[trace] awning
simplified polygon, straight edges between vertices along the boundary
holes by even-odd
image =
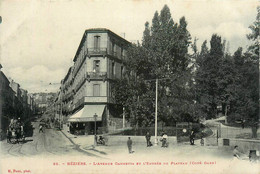
[[[94,115],[97,114],[96,121],[102,121],[102,116],[104,111],[105,105],[85,105],[83,108],[71,116],[68,120],[70,122],[94,122],[95,120]]]

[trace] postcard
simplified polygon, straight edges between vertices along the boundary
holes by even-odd
[[[120,0],[1,0],[0,5],[0,89],[1,145],[0,174],[46,174],[153,173],[174,173],[179,174],[208,173],[212,174],[237,173],[260,173],[260,164],[259,70],[259,18],[260,6],[257,0]]]

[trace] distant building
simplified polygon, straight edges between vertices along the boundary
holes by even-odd
[[[75,128],[83,129],[88,133],[94,133],[94,122],[95,120],[94,115],[96,115],[97,126],[99,130],[97,131],[108,131],[111,126],[114,126],[114,120],[118,118],[122,118],[122,110],[115,107],[116,104],[114,98],[113,89],[113,81],[123,76],[125,70],[126,50],[131,43],[107,29],[89,29],[85,31],[82,38],[73,61],[75,62],[69,69],[65,77],[62,81],[60,94],[62,102],[62,111],[64,115],[69,115],[68,122]]]
[[[34,98],[34,103],[31,104],[33,105],[35,104],[37,109],[39,113],[41,113],[45,112],[50,105],[53,104],[56,94],[57,93],[46,93],[40,92],[42,93],[34,93],[32,94],[32,98]]]

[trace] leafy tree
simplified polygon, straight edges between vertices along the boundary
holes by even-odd
[[[146,22],[141,45],[133,45],[128,48],[128,59],[126,63],[126,77],[120,82],[115,82],[124,86],[120,89],[125,92],[116,93],[118,101],[126,107],[130,119],[133,123],[133,125],[146,126],[150,125],[154,123],[155,97],[155,79],[159,78],[159,87],[158,94],[159,98],[158,105],[158,118],[159,120],[168,124],[173,124],[179,119],[181,114],[191,112],[189,104],[193,99],[190,91],[191,87],[189,83],[191,79],[191,68],[189,66],[191,59],[188,53],[188,48],[190,44],[190,35],[187,29],[187,23],[184,17],[181,18],[178,24],[174,22],[171,16],[170,10],[166,4],[160,12],[160,14],[156,11],[153,17],[151,26]]]
[[[201,116],[207,118],[215,118],[217,114],[217,107],[221,102],[221,91],[219,88],[220,83],[219,80],[223,78],[223,71],[220,69],[223,64],[223,44],[220,36],[213,34],[211,38],[210,45],[211,46],[209,52],[206,45],[206,41],[203,42],[200,55],[197,58],[196,65],[197,63],[197,70],[195,78],[196,86],[196,93],[198,104],[197,102],[197,107],[200,111]],[[221,81],[223,86],[225,82]]]
[[[250,47],[249,45],[249,51],[253,53],[258,56],[259,59],[259,40],[260,24],[260,6],[258,6],[257,9],[257,14],[256,21],[251,25],[248,27],[251,29],[251,33],[247,35],[247,38],[252,41],[253,41],[253,43]]]
[[[253,41],[252,45],[250,46],[245,54],[242,54],[242,49],[240,48],[235,52],[234,57],[235,66],[237,71],[236,73],[235,90],[235,98],[233,102],[232,113],[230,120],[234,120],[241,119],[246,120],[246,123],[252,126],[253,138],[256,138],[257,127],[259,120],[259,45],[258,41],[259,37],[259,27],[260,7],[257,8],[258,13],[255,21],[249,28],[251,29],[251,33],[247,35],[249,40]]]

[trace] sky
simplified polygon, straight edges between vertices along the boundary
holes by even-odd
[[[124,34],[127,41],[141,41],[145,22],[151,23],[155,11],[160,12],[166,3],[170,9],[174,22],[178,23],[181,17],[185,16],[192,39],[197,38],[197,45],[199,48],[204,40],[210,41],[211,35],[215,33],[219,34],[224,39],[229,42],[229,50],[231,54],[241,45],[245,51],[249,43],[245,35],[251,32],[248,27],[255,21],[257,11],[256,8],[258,4],[258,0],[0,0],[0,15],[2,19],[0,26],[0,62],[3,66],[2,71],[10,78],[19,83],[21,87],[31,93],[38,92],[54,92],[58,90],[60,86],[60,82],[64,77],[68,71],[69,67],[73,65],[73,59],[82,37],[85,30],[91,28],[107,28],[119,35]]]

